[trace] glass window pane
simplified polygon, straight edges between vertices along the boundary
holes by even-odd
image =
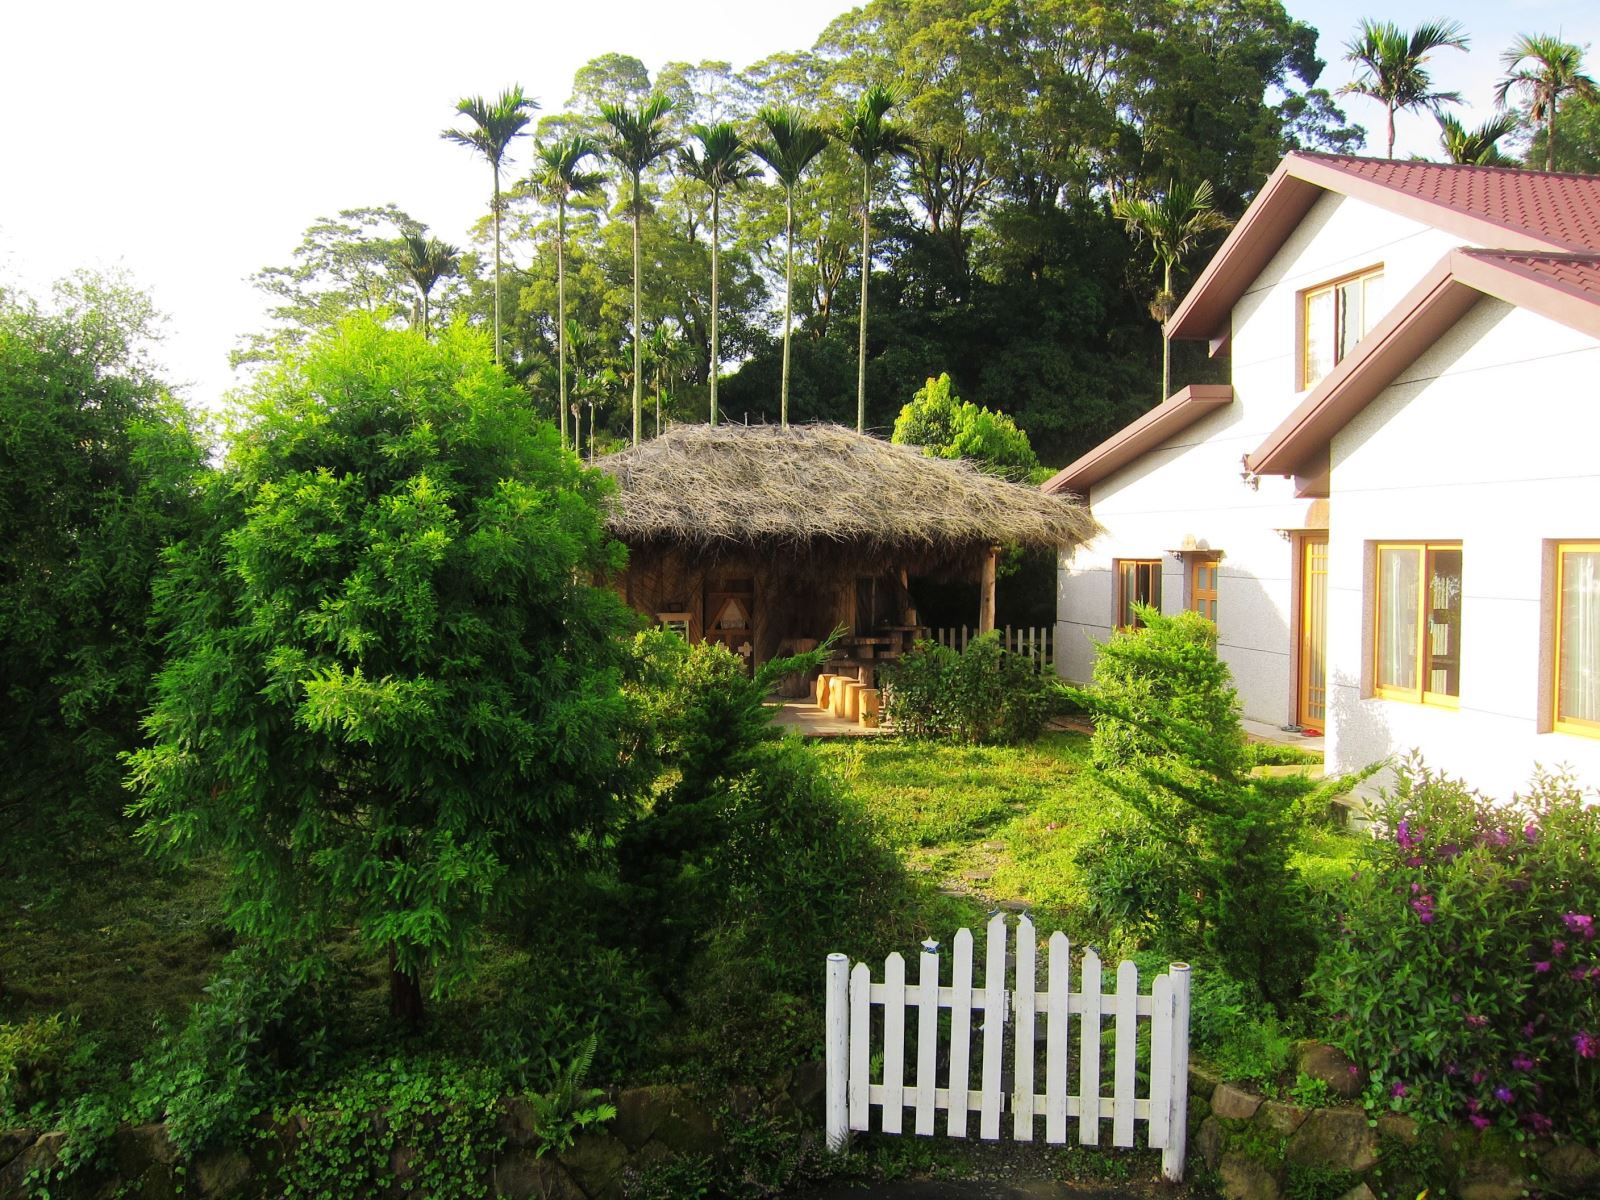
[[[1562,551],[1561,560],[1560,631],[1560,684],[1557,718],[1600,723],[1600,551]]]
[[[1378,272],[1364,276],[1363,285],[1361,331],[1363,336],[1377,324],[1383,313],[1383,274]]]
[[[1331,288],[1307,295],[1304,319],[1304,365],[1302,385],[1306,388],[1314,386],[1334,365],[1334,293]]]
[[[1378,687],[1412,691],[1418,690],[1417,660],[1420,548],[1378,550],[1378,569],[1376,682]]]
[[[1429,555],[1428,644],[1429,662],[1425,691],[1459,698],[1461,648],[1462,554],[1460,548],[1430,550]]]

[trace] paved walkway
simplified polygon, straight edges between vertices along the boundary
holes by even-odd
[[[833,716],[831,712],[820,709],[809,699],[797,698],[769,702],[777,711],[774,717],[774,724],[787,730],[791,729],[806,737],[825,738],[878,736],[887,732],[884,728],[864,728],[857,722]]]

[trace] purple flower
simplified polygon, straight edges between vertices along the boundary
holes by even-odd
[[[1586,940],[1592,940],[1595,935],[1593,915],[1574,913],[1563,914],[1562,920],[1567,928],[1575,932],[1581,932]]]
[[[1425,830],[1419,829],[1415,835],[1411,834],[1409,820],[1402,820],[1399,824],[1396,831],[1396,842],[1403,850],[1412,850],[1422,845],[1422,836]]]
[[[1508,1104],[1512,1102],[1513,1098],[1513,1093],[1508,1087],[1502,1086],[1495,1088],[1493,1094],[1496,1099],[1502,1103]]]
[[[1407,1088],[1403,1081],[1396,1081],[1391,1086],[1389,1093],[1391,1097],[1398,1098],[1404,1098],[1407,1094]]]
[[[1571,978],[1576,981],[1582,981],[1585,977],[1587,973],[1584,967],[1579,967],[1571,969],[1570,974]]]
[[[1485,1073],[1481,1070],[1477,1070],[1473,1072],[1471,1080],[1474,1085],[1481,1085],[1486,1078]]]
[[[1488,1023],[1487,1017],[1481,1015],[1469,1014],[1465,1019],[1467,1025],[1471,1028],[1478,1029],[1486,1027]]]
[[[1551,947],[1551,954],[1552,958],[1560,957],[1565,951],[1568,944],[1560,939],[1552,940]]]
[[[1447,862],[1451,861],[1461,853],[1461,847],[1455,843],[1449,843],[1439,847],[1438,854],[1443,861]]]
[[[1413,855],[1404,860],[1407,867],[1416,868],[1421,867],[1424,861],[1421,856]]]
[[[1504,830],[1497,828],[1492,828],[1484,831],[1478,836],[1481,844],[1502,848],[1508,846],[1510,842],[1510,837]]]
[[[1410,905],[1416,913],[1422,924],[1431,924],[1434,919],[1434,897],[1430,894],[1425,894],[1411,901]]]
[[[1526,1122],[1535,1133],[1543,1135],[1551,1132],[1553,1124],[1548,1117],[1540,1113],[1531,1113],[1525,1118]]]
[[[1552,964],[1548,961],[1538,961],[1533,963],[1533,969],[1535,973],[1545,973],[1549,971]]]
[[[1581,1031],[1572,1038],[1578,1057],[1592,1059],[1600,1056],[1600,1039],[1585,1031]]]
[[[1535,1033],[1535,1026],[1534,1022],[1530,1021],[1523,1026],[1523,1037],[1531,1039]]]
[[[1490,1126],[1491,1122],[1489,1118],[1475,1113],[1468,1117],[1469,1122],[1479,1131],[1485,1130]]]
[[[1535,1060],[1525,1054],[1519,1053],[1511,1058],[1511,1064],[1514,1069],[1521,1072],[1527,1072],[1532,1070],[1535,1065]]]
[[[1541,832],[1538,826],[1532,822],[1524,826],[1523,832],[1525,840],[1530,844],[1535,843],[1540,839]]]

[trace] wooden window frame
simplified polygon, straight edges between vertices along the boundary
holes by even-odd
[[[1554,731],[1600,739],[1600,722],[1587,721],[1580,718],[1565,718],[1561,715],[1562,629],[1562,600],[1565,564],[1564,555],[1571,552],[1600,553],[1600,541],[1556,541],[1553,545],[1555,567],[1552,603],[1552,686],[1550,700],[1551,727]]]
[[[1307,342],[1310,329],[1309,308],[1312,298],[1324,292],[1331,291],[1355,280],[1371,277],[1383,278],[1385,265],[1381,262],[1327,280],[1296,292],[1296,322],[1295,379],[1297,392],[1304,392],[1315,386],[1325,375],[1313,381],[1307,378],[1310,361]],[[1335,357],[1328,374],[1343,360]],[[1335,337],[1337,330],[1337,309],[1335,309]]]
[[[1431,541],[1380,542],[1375,545],[1373,579],[1373,612],[1371,652],[1373,695],[1378,698],[1446,709],[1459,709],[1460,697],[1428,690],[1423,682],[1429,678],[1428,615],[1431,610],[1421,600],[1429,593],[1431,555],[1438,550],[1462,552],[1461,541]],[[1381,685],[1382,632],[1383,622],[1382,558],[1385,551],[1417,551],[1419,555],[1419,601],[1415,620],[1417,629],[1416,689],[1406,689]]]
[[[1129,604],[1129,598],[1125,587],[1123,567],[1128,566],[1149,568],[1154,585],[1152,598],[1146,601],[1152,608],[1161,609],[1161,578],[1164,564],[1162,559],[1132,558],[1113,558],[1113,568],[1115,583],[1115,605],[1113,615],[1112,628],[1119,630],[1141,628],[1136,620],[1127,624],[1123,624],[1122,617]]]
[[[1186,580],[1186,609],[1195,612],[1216,624],[1219,610],[1220,572],[1221,555],[1214,554],[1186,554],[1185,572]],[[1216,574],[1213,588],[1201,589],[1197,578],[1198,570],[1203,565],[1215,568]],[[1198,603],[1203,600],[1209,600],[1212,606],[1212,614],[1208,615],[1200,611]]]

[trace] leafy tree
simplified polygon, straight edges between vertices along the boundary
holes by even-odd
[[[1506,73],[1497,85],[1495,96],[1497,103],[1504,105],[1512,90],[1526,93],[1531,120],[1544,124],[1545,170],[1554,170],[1556,157],[1556,115],[1561,102],[1569,96],[1592,101],[1600,98],[1600,90],[1592,77],[1583,72],[1583,49],[1556,36],[1523,34],[1500,56]]]
[[[785,288],[783,342],[783,362],[780,392],[780,421],[785,428],[788,424],[789,373],[793,302],[794,198],[801,177],[828,145],[828,135],[822,127],[809,121],[797,110],[789,108],[765,108],[757,116],[765,135],[751,146],[752,152],[772,169],[785,193]]]
[[[1441,133],[1441,145],[1451,162],[1461,164],[1499,166],[1513,166],[1512,160],[1499,149],[1498,142],[1518,128],[1517,115],[1501,112],[1470,131],[1454,117],[1447,115],[1438,115]]]
[[[19,845],[30,835],[54,833],[72,819],[106,819],[120,804],[118,753],[134,746],[160,646],[148,623],[152,583],[163,547],[190,534],[205,454],[195,423],[156,375],[146,355],[158,318],[147,298],[120,278],[82,275],[57,286],[53,311],[0,291],[0,576],[0,840]]]
[[[599,154],[598,146],[580,133],[539,144],[536,151],[539,165],[536,169],[535,187],[548,199],[554,200],[557,206],[556,258],[557,262],[558,420],[561,443],[567,445],[567,377],[565,257],[567,204],[571,197],[595,194],[602,186],[602,175],[582,169],[583,160]]]
[[[643,339],[641,316],[640,228],[643,208],[642,175],[649,167],[672,151],[677,143],[666,128],[665,120],[673,109],[671,99],[657,92],[635,108],[621,101],[601,103],[601,113],[612,131],[608,150],[612,158],[631,176],[632,184],[629,203],[633,250],[633,418],[632,441],[637,445],[641,436],[643,371],[642,367]]]
[[[1163,326],[1162,401],[1170,395],[1170,340],[1166,334],[1165,325],[1177,301],[1172,289],[1173,269],[1200,244],[1206,234],[1227,228],[1232,222],[1213,208],[1212,185],[1207,179],[1195,184],[1172,183],[1158,196],[1140,196],[1123,193],[1113,196],[1112,212],[1137,239],[1149,241],[1163,272],[1162,287],[1151,307],[1151,313]]]
[[[1590,100],[1576,95],[1560,106],[1555,118],[1556,146],[1553,154],[1546,155],[1545,144],[1548,139],[1543,123],[1534,123],[1524,159],[1524,163],[1553,162],[1555,170],[1579,173],[1600,174],[1600,95]],[[1525,129],[1529,124],[1524,113],[1519,115]]]
[[[129,760],[140,836],[153,850],[185,857],[211,848],[225,852],[231,876],[229,922],[267,946],[306,945],[352,923],[364,947],[387,955],[392,1013],[411,1023],[421,1019],[425,974],[437,995],[467,975],[475,930],[519,882],[572,854],[577,840],[605,825],[618,784],[618,733],[627,715],[619,684],[620,633],[631,621],[613,592],[586,583],[620,567],[623,553],[603,531],[604,482],[566,455],[494,363],[485,339],[458,323],[434,341],[355,320],[258,380],[210,502],[211,532],[175,553],[158,599],[170,653],[146,727],[152,743]]]
[[[444,276],[456,273],[459,269],[460,249],[435,238],[426,238],[420,233],[407,231],[403,235],[399,266],[418,291],[418,309],[416,314],[425,337],[431,336],[429,298],[433,289]]]
[[[865,415],[868,284],[871,272],[871,209],[873,193],[873,171],[879,160],[907,157],[916,149],[916,140],[908,129],[886,119],[890,109],[898,103],[898,96],[892,89],[876,84],[865,91],[852,111],[839,126],[836,136],[860,162],[862,167],[861,215],[861,296],[858,317],[858,359],[857,430],[864,433]]]
[[[1008,416],[960,399],[954,392],[949,374],[941,374],[937,379],[930,378],[901,411],[895,423],[891,440],[898,444],[918,445],[930,457],[969,459],[991,473],[1014,478],[1023,477],[1038,467],[1038,460],[1025,433]]]
[[[749,150],[735,127],[728,121],[713,125],[693,124],[689,131],[702,147],[698,153],[691,148],[681,149],[679,160],[682,172],[706,186],[710,193],[712,204],[711,237],[711,333],[709,393],[709,422],[714,426],[718,420],[718,387],[721,360],[719,330],[720,304],[719,300],[721,224],[721,199],[724,191],[759,177],[759,171],[752,162]]]
[[[531,119],[531,112],[539,107],[535,100],[524,95],[519,84],[503,91],[492,103],[481,96],[465,97],[457,102],[457,112],[473,122],[470,128],[445,130],[440,134],[443,138],[477,151],[489,162],[493,174],[492,211],[494,229],[494,354],[497,365],[501,360],[501,225],[503,209],[500,176],[511,142],[524,131]]]
[[[1386,157],[1393,158],[1395,137],[1395,112],[1423,107],[1437,114],[1443,104],[1460,102],[1459,93],[1432,91],[1432,79],[1423,65],[1434,50],[1449,47],[1465,50],[1470,42],[1458,21],[1444,20],[1423,23],[1408,33],[1394,23],[1363,18],[1356,37],[1347,43],[1345,59],[1358,65],[1363,73],[1340,89],[1342,94],[1358,94],[1377,100],[1385,106],[1387,118]]]

